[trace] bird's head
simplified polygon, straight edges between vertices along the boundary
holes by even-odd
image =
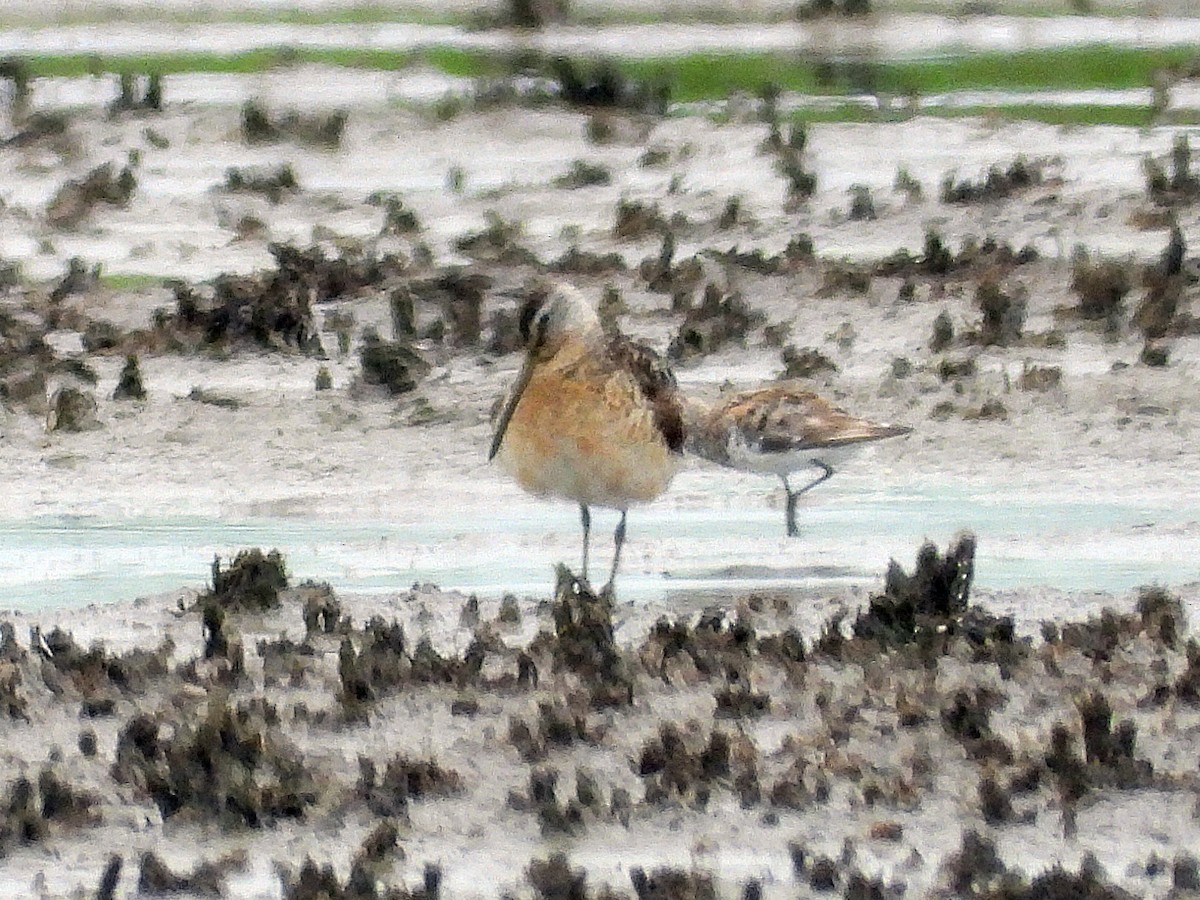
[[[523,303],[519,319],[519,331],[528,355],[534,361],[551,358],[570,339],[586,339],[602,332],[600,320],[595,308],[578,290],[567,284],[557,283],[534,289]]]
[[[520,334],[526,349],[526,359],[496,421],[496,426],[488,456],[489,460],[495,456],[501,445],[510,420],[537,365],[553,357],[570,340],[584,341],[603,334],[597,311],[581,293],[569,285],[557,283],[536,288],[530,292],[521,309],[519,320]]]

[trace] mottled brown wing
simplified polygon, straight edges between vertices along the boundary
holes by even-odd
[[[905,427],[879,424],[852,416],[814,393],[785,386],[773,386],[740,393],[732,398],[721,408],[720,413],[741,435],[745,443],[768,454],[845,445],[905,434],[912,430]]]
[[[682,453],[685,434],[683,403],[678,391],[676,379],[661,357],[649,347],[619,335],[610,339],[606,348],[606,355],[613,366],[629,373],[634,379],[639,390],[653,411],[654,422],[668,448],[673,452]]]

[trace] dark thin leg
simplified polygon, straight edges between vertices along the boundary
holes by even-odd
[[[799,537],[800,533],[796,523],[796,510],[798,495],[791,490],[788,481],[787,476],[783,474],[782,479],[786,495],[786,532],[788,537]]]
[[[787,497],[786,516],[787,536],[792,537],[798,537],[800,533],[795,520],[797,500],[803,494],[832,476],[835,472],[828,464],[816,459],[811,459],[812,464],[823,470],[822,474],[803,487],[795,491],[791,490],[786,475],[782,476],[784,486]]]
[[[587,572],[588,568],[589,546],[591,521],[589,508],[585,505],[580,503],[580,510],[583,535],[583,544],[582,571],[581,580],[586,584],[588,580]]]
[[[614,590],[615,577],[618,571],[621,552],[626,537],[626,511],[622,510],[620,520],[614,534],[614,555],[609,581],[601,591],[601,595],[611,595]]]

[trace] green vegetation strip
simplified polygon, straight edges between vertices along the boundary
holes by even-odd
[[[806,94],[885,93],[898,96],[925,95],[975,89],[1010,90],[1120,89],[1149,86],[1157,69],[1183,67],[1197,60],[1197,48],[1136,49],[1096,45],[1073,48],[1013,53],[990,53],[909,61],[821,61],[809,53],[792,55],[761,53],[694,54],[666,58],[615,60],[614,65],[629,78],[669,81],[673,101],[720,100],[735,92],[756,92],[770,82],[785,91]],[[29,75],[71,77],[107,73],[180,73],[191,72],[251,74],[293,64],[308,63],[388,71],[426,64],[452,76],[483,77],[545,68],[546,60],[533,54],[487,52],[441,46],[409,51],[363,49],[271,48],[232,54],[184,53],[111,56],[87,54],[26,56]]]
[[[256,74],[284,67],[302,64],[322,64],[341,67],[388,71],[401,70],[423,63],[451,75],[474,77],[503,74],[507,69],[495,55],[442,47],[410,51],[339,48],[325,49],[278,47],[228,54],[198,52],[185,53],[119,55],[77,54],[47,55],[20,57],[30,77],[78,77],[107,74],[157,74],[168,75],[189,73]]]
[[[786,93],[804,96],[842,96],[874,93],[895,98],[927,96],[966,90],[1014,91],[1124,89],[1150,86],[1157,70],[1193,65],[1197,58],[1196,48],[1134,49],[1097,45],[1071,49],[886,62],[815,61],[810,55],[750,54],[696,54],[652,60],[617,60],[610,62],[624,77],[639,81],[664,81],[670,84],[672,100],[686,103],[719,101],[735,93],[757,93],[770,83]],[[109,73],[206,73],[251,74],[298,64],[320,64],[390,72],[422,65],[462,78],[498,77],[519,72],[550,72],[548,59],[532,54],[499,53],[438,46],[410,51],[355,49],[271,48],[232,54],[195,53],[100,56],[87,54],[34,56],[23,59],[31,77],[76,77]],[[1152,111],[1142,106],[1084,104],[1068,105],[1029,103],[925,108],[921,114],[945,117],[986,116],[1064,124],[1150,125]],[[799,110],[794,117],[808,121],[872,121],[904,113],[877,113],[857,103]]]

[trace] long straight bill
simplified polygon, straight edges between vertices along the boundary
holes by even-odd
[[[488,461],[492,460],[498,452],[501,445],[511,418],[515,411],[523,393],[531,379],[533,368],[532,360],[527,356],[507,401],[500,416],[497,421],[494,435],[488,455]]]

